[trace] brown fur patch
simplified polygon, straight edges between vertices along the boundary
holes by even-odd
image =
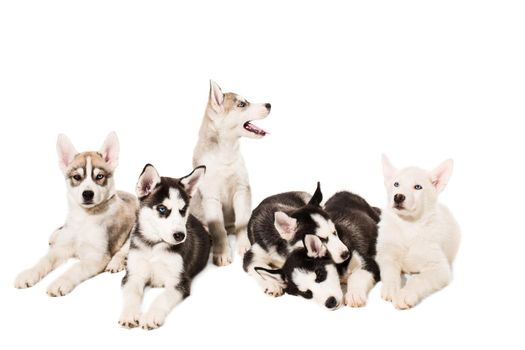
[[[76,155],[71,163],[68,168],[67,175],[69,177],[73,175],[76,169],[81,168],[85,169],[86,167],[88,157],[91,157],[92,168],[98,168],[102,169],[107,176],[111,176],[112,174],[107,164],[100,153],[96,152],[84,152]],[[90,174],[85,174],[86,176],[90,176]]]
[[[135,224],[138,207],[138,202],[135,196],[128,193],[119,191],[116,195],[121,200],[121,204],[113,217],[111,224],[107,227],[108,239],[108,253],[112,256],[121,248],[128,238],[131,231]]]

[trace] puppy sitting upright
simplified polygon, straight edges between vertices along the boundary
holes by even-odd
[[[192,202],[190,212],[199,218],[209,229],[213,243],[213,263],[219,266],[231,264],[231,255],[227,237],[228,232],[237,234],[237,251],[242,255],[249,249],[250,245],[247,235],[247,226],[251,212],[251,192],[248,175],[240,149],[239,141],[240,137],[261,138],[266,135],[265,131],[252,124],[251,120],[264,119],[269,113],[272,106],[268,103],[250,103],[245,98],[233,93],[223,93],[220,88],[215,82],[211,81],[209,100],[199,133],[199,139],[194,151],[193,162],[194,167],[201,164],[206,165],[207,173],[200,186],[199,191]]]
[[[67,137],[59,134],[57,145],[60,167],[64,174],[68,191],[69,212],[64,225],[52,234],[48,253],[34,267],[19,274],[15,283],[16,288],[31,287],[56,268],[70,258],[77,257],[79,261],[49,286],[47,293],[51,296],[62,296],[67,294],[83,281],[107,269],[112,272],[123,270],[128,246],[124,245],[135,222],[135,217],[138,204],[137,200],[133,195],[115,190],[113,173],[118,163],[119,145],[116,133],[110,133],[99,152],[88,152],[78,153]]]
[[[445,188],[451,175],[453,164],[452,160],[447,160],[434,170],[430,172],[414,167],[398,170],[393,167],[387,158],[383,155],[383,169],[388,198],[388,206],[382,213],[379,227],[376,259],[379,265],[383,284],[381,294],[385,300],[392,301],[398,309],[409,309],[432,293],[448,285],[452,276],[452,264],[457,252],[460,240],[460,231],[458,225],[449,210],[438,202],[438,195]],[[402,288],[401,273],[413,274]]]
[[[155,168],[149,164],[144,168],[137,185],[137,194],[140,200],[140,207],[136,226],[132,234],[126,274],[122,282],[124,301],[123,311],[119,322],[123,327],[130,328],[140,325],[144,329],[153,329],[161,326],[171,309],[190,294],[190,289],[192,278],[206,266],[210,250],[210,238],[201,222],[187,212],[191,196],[195,193],[199,182],[205,171],[204,167],[197,167],[191,174],[179,179],[159,176]],[[141,305],[144,289],[148,285],[155,287],[164,287],[164,292],[155,299],[148,312],[141,316]]]

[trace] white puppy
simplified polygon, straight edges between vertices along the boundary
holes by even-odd
[[[382,284],[382,298],[393,303],[399,309],[409,309],[432,293],[448,285],[452,276],[452,264],[457,252],[460,240],[460,231],[458,225],[449,210],[438,202],[438,195],[445,187],[452,173],[453,161],[449,159],[430,172],[414,167],[398,170],[392,166],[387,157],[383,155],[383,169],[388,198],[388,204],[382,213],[379,227],[376,259],[380,267]],[[402,273],[413,274],[402,287]]]

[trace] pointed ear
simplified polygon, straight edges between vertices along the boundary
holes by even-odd
[[[217,83],[212,80],[210,80],[210,88],[209,103],[213,109],[217,111],[221,110],[223,102],[224,102],[224,95],[221,89]]]
[[[383,173],[385,181],[387,181],[393,178],[398,171],[391,163],[387,156],[384,154],[382,154],[382,161]]]
[[[307,255],[310,257],[314,258],[323,257],[326,255],[326,248],[323,244],[318,236],[311,234],[307,234],[304,238],[304,244],[307,251]]]
[[[432,183],[435,187],[438,193],[444,190],[451,176],[453,168],[453,159],[448,159],[442,163],[435,169],[431,173],[431,179]]]
[[[281,211],[277,211],[274,215],[274,225],[277,230],[282,238],[289,241],[294,237],[297,229],[297,220],[289,216],[285,213]]]
[[[139,199],[144,197],[150,194],[160,182],[161,179],[157,171],[153,165],[147,164],[144,168],[139,178],[136,188],[136,193]]]
[[[115,132],[111,132],[106,138],[100,150],[101,155],[102,154],[103,158],[113,171],[118,165],[120,148],[118,138]]]
[[[181,184],[182,184],[186,191],[190,196],[193,196],[198,188],[198,185],[204,176],[204,175],[206,171],[206,167],[204,166],[198,166],[188,175],[180,179]]]
[[[254,270],[265,280],[271,282],[276,282],[282,289],[286,288],[286,284],[281,269],[268,269],[261,267],[254,267]]]
[[[323,199],[323,197],[320,186],[320,182],[317,182],[317,186],[316,190],[313,195],[308,204],[312,205],[317,206],[319,207]]]
[[[68,137],[63,134],[59,134],[57,139],[57,143],[56,147],[59,160],[59,166],[64,173],[73,160],[76,154],[78,153]]]

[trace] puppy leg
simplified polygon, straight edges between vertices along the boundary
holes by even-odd
[[[230,249],[224,224],[224,219],[221,202],[217,199],[211,198],[203,198],[203,206],[209,231],[212,239],[212,245],[213,263],[218,266],[224,266],[231,263],[231,256]]]
[[[129,277],[129,272],[124,279],[122,288],[123,298],[123,306],[120,318],[118,322],[123,328],[129,328],[138,327],[141,313],[141,305],[143,297],[146,279],[138,276],[133,276]]]
[[[128,237],[127,241],[124,244],[120,249],[111,259],[107,266],[106,265],[105,271],[113,273],[119,272],[124,270],[126,266],[126,260],[128,255],[130,244],[131,237]]]
[[[153,302],[150,308],[140,319],[140,326],[144,329],[148,330],[155,329],[163,325],[167,316],[174,307],[184,299],[183,293],[175,286],[167,286],[162,294],[159,295]]]
[[[408,280],[406,284],[399,292],[394,301],[395,306],[399,309],[407,309],[413,307],[423,299],[434,292],[440,290],[450,283],[451,277],[451,271],[448,262],[444,261],[439,264],[432,264],[427,268],[423,269],[420,273],[413,276]]]
[[[239,255],[243,256],[245,252],[249,249],[251,245],[247,233],[247,227],[251,214],[251,192],[250,188],[246,188],[248,189],[241,190],[235,193],[233,200],[233,204],[235,216],[235,225],[236,245],[236,249]]]
[[[384,300],[389,301],[394,301],[394,299],[398,293],[401,287],[401,267],[398,261],[394,257],[384,256],[378,256],[377,260],[380,270],[380,274],[382,283],[381,296]]]
[[[80,283],[98,274],[104,270],[110,260],[110,256],[107,254],[99,255],[101,254],[93,249],[93,252],[87,253],[85,257],[80,256],[80,261],[74,265],[67,271],[50,285],[47,290],[48,295],[54,297],[59,296],[63,296],[69,293]]]
[[[270,256],[256,243],[244,254],[243,268],[246,272],[255,279],[265,293],[270,296],[277,297],[284,294],[283,286],[278,283],[277,281],[263,278],[255,269],[255,267],[262,267],[270,270],[276,268],[271,266],[272,260]]]
[[[347,283],[347,292],[345,296],[345,302],[348,306],[355,307],[361,307],[366,305],[367,299],[368,294],[376,282],[372,273],[366,270],[362,269],[356,269],[349,277]]]
[[[50,246],[47,255],[40,259],[40,261],[33,267],[20,273],[15,280],[15,288],[26,288],[31,287],[38,282],[48,274],[73,256],[73,248],[69,245],[54,244]]]

